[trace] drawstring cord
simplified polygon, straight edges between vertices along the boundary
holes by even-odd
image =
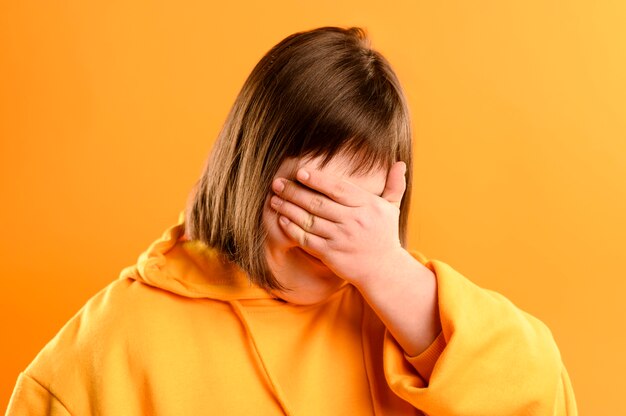
[[[241,322],[254,348],[254,355],[258,365],[262,368],[269,382],[272,391],[281,408],[286,416],[293,416],[289,410],[282,392],[269,371],[261,354],[260,353],[258,346],[246,318],[242,305],[237,300],[233,300],[228,302]]]

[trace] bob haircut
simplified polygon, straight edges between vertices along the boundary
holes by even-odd
[[[372,49],[365,30],[358,27],[343,28],[327,26],[290,35],[269,50],[256,65],[245,82],[230,111],[187,203],[185,218],[186,236],[216,249],[247,273],[252,282],[266,289],[288,290],[275,279],[267,265],[264,246],[267,233],[263,224],[262,216],[273,178],[282,162],[288,158],[321,157],[321,168],[340,152],[350,157],[350,174],[366,174],[382,167],[389,169],[394,162],[401,160],[407,164],[406,182],[407,188],[400,206],[399,232],[401,245],[405,247],[412,178],[412,138],[408,105],[400,84],[388,61],[378,52]]]

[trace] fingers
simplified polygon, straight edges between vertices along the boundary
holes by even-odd
[[[359,187],[345,180],[334,177],[320,172],[316,170],[310,170],[300,169],[297,173],[296,177],[302,184],[327,196],[334,201],[342,205],[350,207],[355,207],[362,206],[364,202],[364,191]]]
[[[315,192],[289,180],[279,178],[275,180],[272,185],[272,189],[284,200],[286,200],[300,207],[304,210],[318,217],[334,222],[339,222],[344,214],[346,207],[342,206],[321,193]]]
[[[327,244],[325,239],[319,236],[304,230],[297,224],[289,219],[288,217],[281,215],[278,221],[286,234],[293,240],[297,242],[299,246],[313,254],[321,253],[325,248]]]
[[[335,227],[334,223],[324,218],[315,215],[307,211],[295,204],[282,199],[275,195],[270,198],[270,204],[273,209],[280,214],[296,224],[305,232],[310,233],[325,238],[330,238]]]
[[[383,198],[394,205],[399,208],[401,201],[406,189],[406,164],[400,160],[393,165],[388,173],[384,191],[381,196]]]

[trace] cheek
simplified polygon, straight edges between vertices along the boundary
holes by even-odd
[[[283,231],[278,222],[278,214],[269,206],[269,196],[264,204],[263,219],[263,224],[267,233],[267,237],[266,244],[272,249],[278,248],[276,246],[288,245],[290,241],[287,236]]]

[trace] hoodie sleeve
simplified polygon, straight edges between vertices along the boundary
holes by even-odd
[[[66,408],[63,403],[48,390],[33,378],[23,372],[19,375],[7,409],[6,416],[37,416],[41,415],[56,416],[70,416],[70,412]]]
[[[430,416],[459,415],[529,415],[576,416],[577,410],[574,395],[570,380],[553,337],[547,326],[531,315],[519,309],[510,301],[500,294],[477,286],[447,264],[437,260],[425,260],[421,254],[411,253],[435,273],[438,283],[439,311],[443,330],[426,350],[417,356],[411,357],[406,354],[388,331],[385,332],[383,355],[385,376],[390,387],[396,394]]]

